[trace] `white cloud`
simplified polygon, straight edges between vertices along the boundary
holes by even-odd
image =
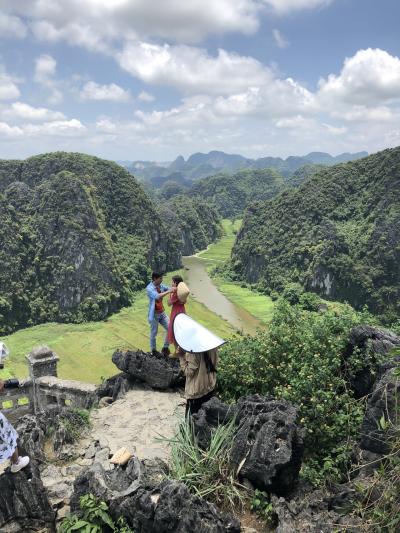
[[[342,102],[349,104],[372,106],[391,100],[400,100],[400,60],[397,56],[393,56],[384,50],[367,48],[359,51],[353,56],[345,59],[343,68],[339,76],[332,74],[326,79],[319,80],[320,98],[325,101]]]
[[[297,11],[307,9],[311,9],[322,8],[327,6],[334,0],[263,0],[265,4],[272,8],[275,11],[280,14],[286,14],[293,11]]]
[[[155,99],[155,97],[151,94],[145,91],[141,91],[138,96],[138,99],[145,102],[153,102]]]
[[[39,121],[48,121],[64,119],[65,115],[59,111],[54,111],[46,108],[40,107],[32,107],[31,105],[21,102],[14,102],[4,113],[4,115],[18,118],[30,121],[30,120]]]
[[[88,81],[83,87],[80,93],[81,99],[93,100],[102,101],[100,100],[119,102],[125,102],[129,101],[131,97],[130,92],[124,89],[118,85],[114,83],[104,85],[100,85],[92,81]]]
[[[20,94],[20,92],[15,79],[6,73],[0,66],[0,100],[8,100],[18,98]]]
[[[22,39],[26,37],[27,33],[27,29],[26,26],[19,17],[12,16],[5,13],[0,13],[0,34],[2,38],[7,37]]]
[[[254,58],[242,56],[219,49],[217,56],[211,56],[203,49],[184,45],[172,46],[165,44],[163,46],[142,42],[128,44],[117,57],[122,68],[147,83],[167,85],[175,87],[185,92],[195,93],[222,94],[229,94],[252,85],[264,84],[271,79],[271,72]]]
[[[15,138],[23,136],[24,133],[22,128],[15,126],[10,126],[8,123],[4,122],[0,122],[0,136],[8,137],[11,138]]]
[[[279,48],[283,49],[287,48],[290,44],[289,42],[278,29],[273,29],[272,32],[275,43]]]
[[[82,134],[86,131],[86,127],[77,119],[72,119],[70,120],[58,120],[36,124],[29,123],[18,126],[12,126],[5,122],[0,122],[0,135],[10,138],[18,138],[23,137],[25,139],[29,137],[73,137]]]
[[[54,77],[56,73],[57,61],[51,56],[47,54],[43,54],[36,59],[35,64],[35,70],[34,81],[47,88],[50,93],[48,100],[51,105],[57,105],[63,101],[63,94],[58,88],[58,83]]]
[[[24,16],[30,20],[33,32],[38,38],[53,41],[64,40],[72,44],[82,45],[92,49],[110,46],[112,42],[127,38],[147,38],[152,37],[169,39],[181,42],[192,42],[199,41],[209,35],[231,32],[252,33],[258,29],[258,13],[261,6],[260,0],[192,0],[185,2],[178,0],[165,1],[161,0],[87,0],[83,2],[79,0],[64,0],[58,3],[51,0],[3,0],[4,8],[7,12]]]
[[[45,84],[52,79],[56,72],[56,68],[57,64],[56,60],[51,56],[47,54],[43,54],[35,60],[35,81],[39,83]]]

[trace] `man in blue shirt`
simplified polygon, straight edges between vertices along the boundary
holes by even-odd
[[[149,299],[149,304],[148,319],[150,326],[150,349],[153,354],[156,353],[156,338],[158,330],[158,325],[161,324],[166,331],[166,334],[163,347],[161,353],[166,356],[170,355],[168,336],[169,319],[164,309],[163,305],[162,298],[171,292],[170,288],[167,286],[162,284],[163,278],[163,274],[156,272],[152,272],[152,280],[146,288],[146,292]]]

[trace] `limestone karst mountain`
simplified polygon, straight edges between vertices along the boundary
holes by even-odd
[[[280,290],[289,282],[297,282],[329,299],[347,301],[359,310],[366,303],[373,312],[386,315],[389,321],[399,312],[400,287],[400,148],[386,150],[356,161],[320,170],[296,189],[284,192],[271,201],[253,203],[245,213],[243,225],[233,249],[232,266],[238,276],[267,290]]]
[[[79,321],[83,319],[100,319],[129,302],[134,291],[143,287],[149,268],[167,270],[180,266],[181,242],[168,229],[162,220],[156,207],[133,176],[115,163],[77,153],[58,152],[30,158],[24,161],[0,161],[0,300],[1,332],[7,332],[24,326],[47,321]]]

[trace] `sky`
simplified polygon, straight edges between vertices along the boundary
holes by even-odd
[[[36,154],[59,150],[83,152],[114,160],[170,161],[181,155],[219,150],[251,157],[304,155],[312,151],[324,151],[333,154],[365,150],[370,153],[400,144],[400,2],[395,0],[207,0],[0,0],[0,158],[24,158]]]

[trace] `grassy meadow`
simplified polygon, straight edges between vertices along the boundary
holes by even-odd
[[[108,377],[118,372],[111,360],[112,353],[119,348],[134,348],[149,349],[149,326],[147,320],[148,300],[144,290],[137,298],[132,306],[124,309],[103,321],[78,324],[69,324],[49,323],[21,330],[1,339],[6,343],[10,350],[11,356],[6,362],[5,369],[0,371],[0,379],[12,376],[25,377],[27,373],[27,367],[24,356],[35,346],[46,344],[52,348],[60,358],[58,365],[58,377],[99,383],[103,377]],[[234,333],[233,328],[224,320],[196,301],[192,300],[187,305],[188,312],[192,317],[224,338],[231,337]],[[160,326],[160,332],[158,336],[158,347],[162,347],[163,337]],[[165,281],[169,282],[171,276],[167,276]]]

